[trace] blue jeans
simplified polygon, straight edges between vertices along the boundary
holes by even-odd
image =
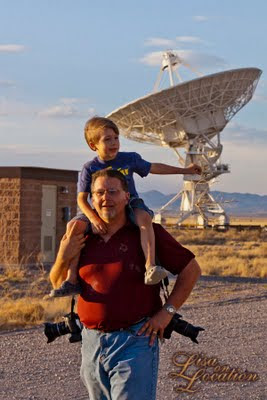
[[[156,395],[159,354],[158,339],[154,342],[153,346],[149,346],[150,337],[143,336],[137,336],[137,333],[145,321],[143,321],[131,326],[126,330],[105,333],[95,330],[84,328],[82,332],[82,354],[81,377],[88,391],[90,400],[156,400]]]

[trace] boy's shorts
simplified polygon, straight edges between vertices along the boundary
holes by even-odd
[[[154,214],[154,212],[146,206],[144,202],[141,198],[137,197],[131,197],[127,206],[127,215],[132,223],[133,221],[134,225],[135,223],[134,209],[141,209],[147,212],[153,220]]]
[[[143,210],[147,212],[151,217],[153,220],[154,214],[154,212],[146,206],[144,202],[141,198],[135,197],[131,197],[128,204],[126,208],[127,215],[131,222],[135,224],[134,209],[138,208]],[[89,227],[91,225],[89,219],[83,213],[79,211],[76,216],[72,219],[72,221],[77,220],[81,220],[87,222]]]

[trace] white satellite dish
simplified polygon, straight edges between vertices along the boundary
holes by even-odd
[[[171,87],[148,95],[123,106],[106,116],[115,122],[124,136],[135,141],[154,144],[172,148],[176,153],[181,164],[186,167],[191,163],[196,163],[201,165],[204,172],[202,176],[194,175],[185,175],[183,189],[170,201],[160,209],[156,219],[160,222],[163,211],[181,196],[182,200],[177,222],[179,224],[190,216],[196,215],[198,225],[204,226],[208,224],[210,215],[218,215],[220,225],[225,225],[229,222],[228,218],[220,204],[213,198],[210,192],[210,186],[216,177],[224,173],[229,173],[229,166],[219,162],[223,147],[220,141],[220,133],[233,116],[252,98],[262,71],[257,68],[248,68],[236,69],[217,73],[174,85],[174,72],[180,64],[192,68],[172,52],[168,51],[163,54],[162,67],[155,87],[158,88],[163,72],[168,70],[169,74]],[[181,155],[177,149],[185,149],[185,156]]]

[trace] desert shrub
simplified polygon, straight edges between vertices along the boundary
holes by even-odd
[[[45,321],[50,321],[57,320],[70,310],[70,299],[45,300],[33,298],[24,298],[15,300],[1,299],[0,304],[1,311],[0,320],[0,329],[9,329],[15,327],[20,327],[31,326],[41,324]]]
[[[1,267],[0,282],[10,281],[19,282],[25,279],[26,273],[26,269],[24,265],[22,264],[16,265],[12,265],[8,263],[6,263]]]
[[[260,245],[259,253],[261,256],[266,258],[265,263],[267,262],[267,243],[262,243],[261,247]]]
[[[13,324],[24,325],[29,325],[43,321],[44,312],[44,308],[38,300],[29,299],[28,297],[24,299],[14,300],[1,300],[0,306],[1,306],[0,326],[13,325]]]
[[[267,261],[265,256],[265,258],[261,257],[263,258],[258,258],[253,260],[251,266],[252,271],[253,269],[253,276],[255,276],[261,278],[267,278]]]

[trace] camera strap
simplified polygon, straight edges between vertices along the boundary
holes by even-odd
[[[161,281],[160,286],[163,292],[164,297],[165,301],[166,302],[169,296],[169,291],[168,289],[169,281],[168,277],[166,277],[162,280]],[[155,260],[157,265],[161,265],[160,261],[156,253],[155,258]]]
[[[75,317],[74,316],[74,312],[75,302],[75,298],[76,297],[72,296],[71,305],[71,318]]]
[[[161,282],[161,289],[162,289],[165,301],[166,303],[169,296],[169,291],[168,289],[169,281],[168,277],[165,277]]]

